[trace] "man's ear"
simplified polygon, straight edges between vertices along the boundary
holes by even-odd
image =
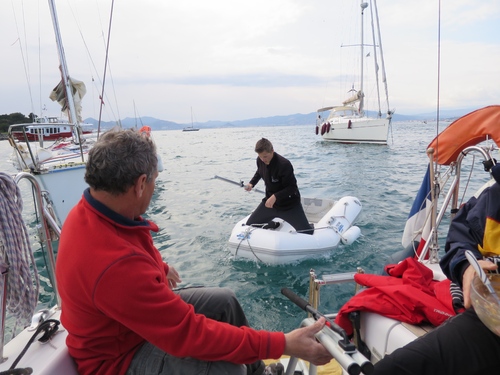
[[[143,197],[142,196],[144,190],[145,190],[147,179],[147,175],[145,174],[141,174],[143,175],[139,176],[134,185],[134,191],[137,198]]]

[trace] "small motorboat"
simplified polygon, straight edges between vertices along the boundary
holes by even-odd
[[[325,256],[337,248],[340,242],[346,245],[352,244],[361,234],[360,228],[353,225],[361,211],[362,205],[356,197],[346,196],[337,201],[328,199],[308,198],[302,198],[302,204],[306,215],[310,223],[314,224],[314,235],[306,234],[298,232],[287,222],[280,218],[276,218],[266,225],[246,225],[249,215],[238,222],[233,229],[229,241],[229,247],[232,254],[237,258],[245,258],[257,260],[269,264],[285,264],[316,256]]]

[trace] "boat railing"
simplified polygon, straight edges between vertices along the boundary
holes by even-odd
[[[312,268],[310,272],[309,303],[305,301],[286,288],[281,292],[293,302],[303,309],[308,312],[308,317],[301,322],[301,327],[312,325],[317,318],[324,317],[327,321],[327,325],[319,332],[315,336],[318,341],[325,347],[336,361],[347,373],[351,375],[363,373],[370,373],[373,369],[373,365],[370,361],[349,339],[346,333],[341,327],[336,325],[331,319],[335,317],[335,314],[325,315],[320,313],[317,309],[319,302],[320,288],[325,285],[349,283],[354,281],[355,274],[364,272],[363,268],[357,268],[357,272],[350,272],[327,275],[323,275],[321,279],[317,277],[316,273]],[[299,359],[291,356],[288,362],[286,374],[293,374],[298,364]],[[309,375],[317,375],[317,367],[311,363],[309,365]],[[355,292],[357,293],[362,286],[356,283]]]
[[[432,190],[437,192],[433,205],[437,208],[439,199],[441,192],[446,192],[440,208],[436,211],[435,220],[431,227],[429,237],[430,240],[426,242],[419,255],[418,260],[421,261],[429,257],[432,263],[438,263],[438,255],[439,247],[437,235],[439,227],[450,204],[451,220],[454,216],[459,208],[458,198],[461,179],[462,162],[467,155],[473,153],[479,153],[483,159],[483,164],[485,167],[485,171],[489,172],[489,168],[486,167],[487,163],[491,163],[494,159],[491,154],[492,147],[469,146],[460,153],[456,161],[449,166],[445,172],[434,181],[431,181],[431,184],[435,185]],[[451,177],[450,186],[445,189],[445,185]]]
[[[53,142],[48,148],[44,148],[44,141],[42,136],[37,142],[39,147],[38,153],[34,148],[37,147],[32,145],[37,143],[35,142],[31,142],[28,138],[26,128],[31,124],[19,124],[15,125],[11,125],[8,130],[8,137],[10,145],[13,147],[17,164],[19,170],[30,170],[34,173],[42,173],[42,163],[51,158],[53,150],[57,151],[57,147],[61,142],[70,139],[68,138],[61,138]],[[82,163],[84,160],[84,151],[88,148],[88,144],[91,144],[95,138],[94,134],[85,139],[81,134],[81,142],[77,144],[74,142],[73,153],[64,156],[69,159],[81,158]],[[23,140],[16,139],[15,133],[18,133],[23,132]],[[75,125],[71,124],[67,125],[74,130]]]
[[[358,267],[355,272],[349,272],[323,275],[319,279],[314,269],[311,269],[309,275],[309,303],[312,307],[316,309],[319,307],[320,299],[320,290],[322,286],[336,284],[341,284],[354,282],[354,276],[357,274],[361,274],[365,273],[364,268]],[[354,293],[357,293],[361,289],[360,285],[356,283]]]
[[[55,277],[55,258],[52,243],[53,236],[60,237],[61,230],[53,216],[53,214],[50,209],[50,204],[44,203],[45,198],[38,182],[34,176],[25,172],[21,172],[15,176],[14,181],[18,186],[21,181],[26,180],[30,183],[33,191],[34,203],[34,208],[36,212],[36,216],[40,218],[40,223],[37,227],[40,240],[45,246],[42,246],[42,251],[46,251],[46,255],[48,259],[47,271],[56,300],[57,305],[60,306],[60,300]],[[9,278],[9,260],[7,254],[3,249],[3,245],[0,240],[0,250],[2,250],[3,257],[0,261],[1,280],[3,286],[1,302],[0,327],[1,327],[0,346],[0,363],[4,361],[5,325],[7,313],[8,285],[10,281]],[[26,228],[14,228],[15,230],[24,231]],[[40,318],[39,323],[44,321]]]
[[[373,370],[373,365],[369,359],[365,357],[362,353],[355,348],[351,350],[345,350],[339,345],[339,341],[343,341],[343,337],[333,330],[328,328],[325,328],[315,335],[316,339],[323,345],[343,369],[350,375],[356,375],[362,373],[370,374]],[[286,374],[293,374],[298,362],[298,358],[294,357],[290,357],[288,364]],[[301,322],[301,327],[305,327],[314,324],[315,320],[314,318],[306,318]],[[317,367],[311,363],[309,369],[309,375],[317,375]]]

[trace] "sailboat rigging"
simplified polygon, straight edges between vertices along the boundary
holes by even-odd
[[[84,180],[85,164],[88,152],[96,138],[92,137],[93,125],[83,123],[81,112],[82,110],[81,101],[86,92],[85,84],[71,77],[69,72],[66,58],[54,0],[48,0],[58,54],[61,80],[52,91],[49,96],[53,101],[57,101],[61,106],[61,111],[66,115],[67,119],[46,116],[39,118],[35,118],[33,123],[16,124],[9,127],[8,134],[13,150],[12,161],[18,170],[27,172],[33,175],[44,191],[52,205],[55,219],[61,226],[69,211],[76,203],[87,185]]]

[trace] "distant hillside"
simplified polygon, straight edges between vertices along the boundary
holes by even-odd
[[[315,125],[317,113],[313,112],[308,114],[296,114],[258,118],[230,121],[221,121],[195,122],[194,126],[200,128],[247,127],[270,126],[284,126],[307,125]],[[126,118],[121,120],[121,124],[114,122],[102,122],[101,127],[105,129],[114,127],[116,125],[120,125],[125,128],[137,127],[139,128],[144,125],[150,126],[154,130],[180,130],[192,124],[187,124],[177,123],[170,121],[157,119],[152,117],[143,117],[139,118]],[[427,120],[431,121],[436,119],[436,113],[428,113],[413,115],[404,115],[396,113],[393,116],[393,122],[402,121],[413,121],[418,120],[420,121]],[[461,109],[459,110],[440,110],[440,119],[453,119],[465,115],[474,109]],[[84,121],[97,125],[98,121],[92,118],[88,118]],[[374,112],[368,111],[369,116],[375,116]]]

